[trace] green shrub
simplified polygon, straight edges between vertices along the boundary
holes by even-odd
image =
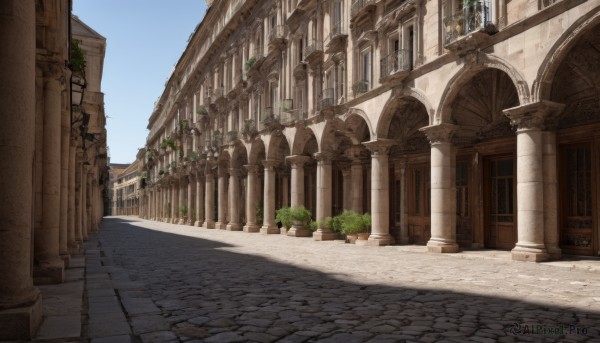
[[[364,233],[368,231],[368,227],[371,223],[371,218],[370,214],[366,213],[362,215],[354,211],[348,210],[344,210],[339,219],[341,222],[341,232],[347,235],[360,233]]]
[[[287,228],[290,229],[293,223],[292,220],[290,216],[290,207],[283,207],[285,208],[281,208],[276,211],[276,222],[281,223],[282,226]]]
[[[294,221],[301,221],[304,226],[308,226],[310,223],[312,216],[311,212],[303,206],[299,206],[301,207],[291,207],[289,210],[289,215],[291,220]]]

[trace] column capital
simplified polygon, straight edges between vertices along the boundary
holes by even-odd
[[[556,120],[565,108],[564,104],[557,103],[551,101],[544,100],[537,102],[523,105],[504,110],[503,113],[511,120],[511,125],[517,129],[517,131],[538,130],[553,128],[556,124]]]
[[[393,145],[397,144],[394,140],[388,139],[378,139],[376,140],[363,143],[364,146],[371,151],[372,155],[387,155]]]
[[[446,123],[440,123],[442,124],[428,126],[424,127],[418,130],[425,134],[432,145],[443,143],[450,143],[453,135],[457,131],[459,127],[457,125]]]
[[[284,159],[292,165],[292,167],[302,167],[303,165],[311,160],[311,156],[301,155],[291,155],[293,156],[288,156]]]
[[[331,164],[331,159],[332,161],[333,155],[329,152],[318,152],[313,154],[314,158],[318,161],[319,164]]]
[[[248,172],[248,174],[258,174],[259,172],[259,166],[257,165],[244,165],[244,166]]]
[[[280,161],[270,159],[272,160],[266,160],[262,161],[262,163],[265,168],[265,170],[274,170],[274,169],[280,162]]]
[[[238,177],[238,178],[243,176],[243,171],[238,168],[230,168],[229,171],[229,175],[234,177]]]
[[[364,155],[365,151],[365,146],[361,145],[360,143],[349,148],[345,151],[345,155],[350,159],[354,161],[359,160]]]
[[[59,63],[54,61],[50,61],[42,64],[42,69],[44,73],[44,77],[47,79],[52,79],[64,84],[66,83],[65,67],[64,64]]]

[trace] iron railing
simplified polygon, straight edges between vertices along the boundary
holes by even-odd
[[[355,97],[361,94],[366,93],[369,89],[369,81],[367,80],[359,80],[353,84],[352,89]]]
[[[410,52],[409,50],[398,50],[391,53],[385,57],[381,59],[380,63],[381,69],[381,77],[386,77],[398,72],[405,71],[411,71],[412,67]]]
[[[323,46],[322,42],[317,40],[313,40],[313,41],[306,45],[303,50],[303,55],[305,60],[309,59],[310,56],[314,53],[323,51]]]
[[[325,41],[325,45],[328,46],[330,43],[332,41],[339,37],[341,37],[347,35],[345,28],[342,22],[339,22],[332,25],[329,33]]]
[[[335,105],[335,89],[333,88],[327,88],[322,91],[321,96],[319,102],[319,109],[322,110]]]
[[[297,108],[295,109],[291,109],[282,111],[280,117],[280,123],[283,125],[289,125],[294,123],[294,122],[306,119],[306,112],[301,108]]]
[[[269,42],[280,39],[285,39],[286,31],[286,26],[282,25],[277,25],[273,27],[272,27],[269,34]]]
[[[476,31],[482,30],[492,23],[490,14],[491,10],[490,0],[479,0],[474,4],[465,8],[461,11],[448,16],[443,20],[446,28],[445,37],[445,44],[452,43],[460,37]]]

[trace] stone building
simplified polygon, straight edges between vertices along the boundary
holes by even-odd
[[[458,252],[460,247],[510,249],[515,260],[540,261],[560,258],[562,254],[599,255],[600,241],[600,4],[599,0],[458,0],[432,1],[410,0],[222,0],[208,2],[207,14],[193,33],[150,117],[143,167],[149,180],[140,203],[142,217],[176,223],[247,232],[278,233],[273,214],[278,207],[305,205],[318,221],[346,209],[372,213],[370,245],[424,244],[430,252]],[[312,236],[318,241],[334,238],[333,233],[321,226]],[[257,206],[265,212],[262,222],[257,217]]]
[[[0,339],[28,339],[33,336],[42,319],[42,301],[40,292],[33,284],[61,283],[71,255],[79,252],[79,246],[92,230],[96,230],[102,215],[103,186],[106,179],[106,137],[103,99],[100,87],[105,40],[75,17],[71,22],[71,2],[66,0],[7,0],[0,3],[0,41],[4,45],[0,52],[0,140],[0,167],[6,172],[0,183],[2,202],[0,209],[0,326]]]
[[[108,215],[112,215],[117,212],[112,209],[115,205],[114,190],[114,186],[116,182],[117,178],[130,164],[125,164],[109,163],[109,177],[108,194],[109,202]]]
[[[119,171],[115,172],[114,180],[111,180],[112,200],[112,204],[111,215],[139,215],[139,195],[142,179],[140,176],[140,160],[137,160]],[[113,168],[111,164],[111,169]]]

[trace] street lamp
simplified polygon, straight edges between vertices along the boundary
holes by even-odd
[[[86,83],[84,78],[74,73],[71,77],[71,104],[73,107],[80,108],[83,98],[84,91],[86,86]]]

